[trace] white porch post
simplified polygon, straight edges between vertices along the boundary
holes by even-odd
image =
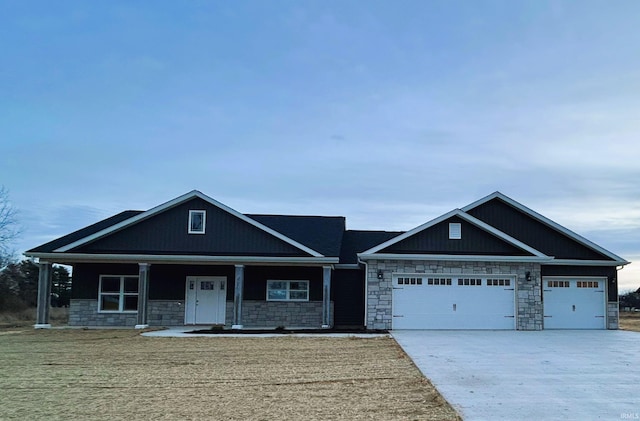
[[[232,329],[243,329],[242,320],[242,304],[243,294],[244,272],[244,265],[236,265],[235,268],[234,294],[233,315],[233,320]]]
[[[41,261],[39,265],[38,292],[37,299],[37,319],[34,328],[39,329],[50,328],[49,319],[51,289],[52,275],[52,267],[51,263]]]
[[[331,312],[330,301],[331,275],[331,266],[323,266],[323,294],[322,317],[322,328],[331,328],[331,317],[330,310]]]
[[[137,317],[137,323],[135,326],[136,329],[143,329],[149,327],[147,315],[149,283],[149,274],[150,264],[146,263],[139,263],[139,271],[138,294]]]

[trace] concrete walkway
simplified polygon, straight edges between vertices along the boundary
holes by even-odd
[[[392,335],[413,360],[426,377],[430,379],[447,400],[456,408],[465,421],[484,420],[640,420],[640,333],[624,331],[549,331],[531,332],[509,331],[393,331]]]
[[[166,329],[153,331],[143,332],[141,336],[154,337],[208,337],[212,338],[231,337],[290,337],[347,337],[372,338],[382,336],[389,336],[389,334],[370,334],[348,333],[289,333],[285,334],[279,333],[215,333],[187,333],[196,330],[194,327],[187,327],[182,326],[178,327],[170,327]]]

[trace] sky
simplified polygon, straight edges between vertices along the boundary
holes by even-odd
[[[301,1],[34,1],[0,0],[0,179],[18,213],[23,233],[14,246],[18,253],[127,209],[146,210],[195,189],[243,213],[346,215],[349,229],[408,230],[497,190],[632,262],[619,272],[620,291],[640,288],[640,55],[640,1],[614,1],[410,1],[345,0]]]

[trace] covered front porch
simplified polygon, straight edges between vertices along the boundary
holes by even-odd
[[[284,262],[182,262],[166,261],[144,262],[64,261],[59,263],[73,265],[73,283],[69,317],[69,326],[111,327],[116,326],[142,328],[152,326],[217,325],[226,329],[269,328],[329,328],[333,326],[333,304],[331,294],[332,265]],[[38,307],[36,328],[48,328],[51,284],[51,262],[40,261]]]

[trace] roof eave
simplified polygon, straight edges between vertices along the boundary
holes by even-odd
[[[45,261],[64,264],[69,263],[151,263],[170,264],[174,263],[189,264],[270,264],[305,265],[331,265],[339,263],[339,257],[328,257],[324,256],[320,257],[311,256],[307,257],[281,257],[259,256],[219,256],[197,255],[164,255],[142,254],[97,254],[75,253],[59,253],[25,253],[25,256],[35,258]]]
[[[533,262],[546,263],[554,259],[548,256],[506,256],[484,255],[460,255],[438,254],[406,254],[384,253],[365,253],[358,253],[358,258],[362,260],[378,260],[382,259],[387,260],[429,260],[433,261],[437,260],[456,261],[483,261],[506,262]]]

